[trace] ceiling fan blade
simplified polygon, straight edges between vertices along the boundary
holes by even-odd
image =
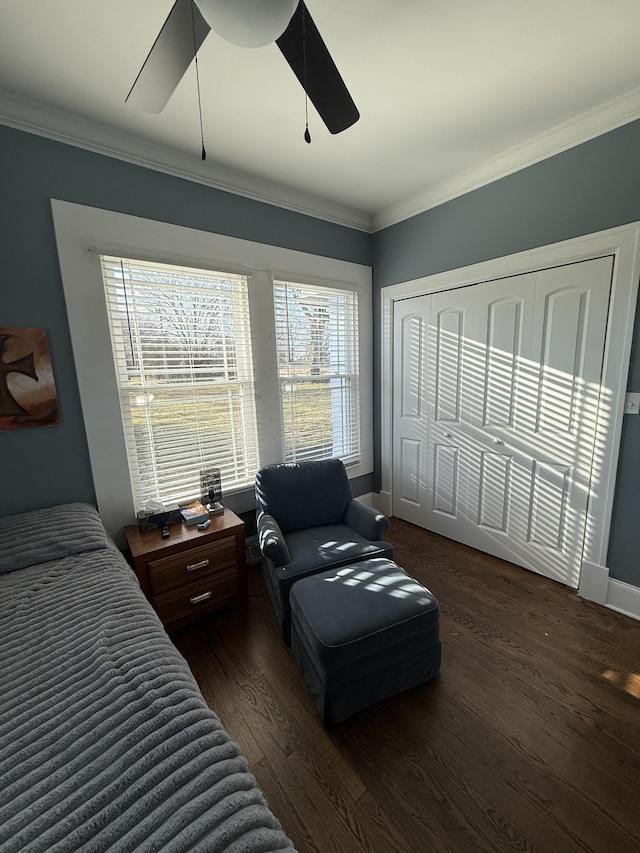
[[[320,34],[305,5],[301,0],[296,9],[286,30],[276,41],[276,43],[331,133],[336,134],[353,125],[361,117],[330,55]],[[306,84],[305,81],[304,44],[303,31],[306,36]]]
[[[211,29],[192,0],[176,0],[139,73],[125,101],[141,110],[152,113],[158,113],[162,111]]]

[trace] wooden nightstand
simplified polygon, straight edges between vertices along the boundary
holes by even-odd
[[[133,568],[143,591],[167,629],[172,630],[214,611],[237,603],[247,596],[247,577],[244,523],[231,511],[225,508],[224,513],[212,517],[210,527],[205,531],[198,531],[196,526],[170,525],[170,538],[162,539],[160,530],[142,533],[135,524],[125,530],[132,557]]]

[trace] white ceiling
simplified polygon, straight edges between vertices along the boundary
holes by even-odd
[[[0,0],[0,122],[40,133],[367,230],[381,227],[640,116],[640,2],[631,0],[306,0],[308,7],[360,111],[361,121],[341,134],[332,137],[310,107],[311,146],[304,142],[304,98],[301,88],[275,45],[253,50],[233,46],[211,32],[199,54],[207,160],[201,163],[195,76],[193,64],[161,115],[140,114],[123,102],[174,0]]]

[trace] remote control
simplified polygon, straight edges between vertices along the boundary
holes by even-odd
[[[161,534],[162,538],[169,538],[170,534],[170,530],[168,526],[169,525],[164,525],[161,530]]]
[[[209,519],[197,524],[197,528],[199,531],[203,531],[210,527],[211,523]]]

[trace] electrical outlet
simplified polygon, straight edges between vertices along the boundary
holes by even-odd
[[[640,393],[632,392],[634,393],[627,393],[625,400],[625,408],[624,410],[625,414],[636,414],[636,415],[640,413]]]

